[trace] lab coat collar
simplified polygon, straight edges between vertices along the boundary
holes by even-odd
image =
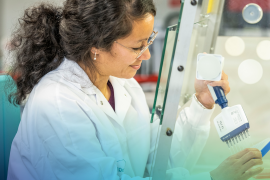
[[[118,119],[118,122],[123,123],[124,120],[127,112],[131,104],[131,98],[130,94],[129,94],[124,86],[125,84],[125,80],[121,79],[111,76],[110,75],[110,79],[109,79],[114,89],[115,105],[115,111],[117,115]]]
[[[110,76],[109,80],[111,83],[113,87],[114,93],[115,111],[113,109],[110,104],[107,100],[99,90],[95,91],[97,92],[97,97],[96,95],[97,101],[97,103],[100,109],[105,113],[112,118],[123,127],[123,122],[127,113],[128,110],[131,104],[131,97],[123,85],[124,84],[123,80],[119,80],[118,78],[111,76]]]
[[[85,93],[89,95],[96,95],[97,104],[100,108],[102,111],[115,120],[122,126],[122,124],[131,103],[131,97],[124,87],[126,82],[126,80],[110,76],[109,81],[110,81],[112,85],[114,90],[115,104],[115,111],[113,110],[111,106],[107,100],[101,92],[91,81],[87,75],[79,65],[75,62],[66,58],[65,58],[61,65],[55,70],[61,71],[61,73],[65,80],[66,80],[70,82]]]
[[[64,58],[64,60],[61,64],[56,70],[58,70],[62,71],[62,76],[68,81],[72,83],[77,87],[83,90],[88,94],[96,94],[96,90],[98,89],[91,81],[83,69],[74,61]],[[118,79],[119,85],[124,86],[126,82],[125,79],[116,78]],[[110,80],[116,77],[111,76],[110,75]]]
[[[87,94],[96,94],[96,91],[97,87],[92,83],[87,75],[83,69],[74,61],[64,58],[64,60],[61,64],[56,70],[56,71],[60,71],[60,72],[62,76],[65,80],[70,82],[75,86],[80,89]]]
[[[111,76],[110,75],[109,81],[110,81],[112,85],[114,90],[115,106],[115,112],[113,109],[106,98],[104,96],[97,88],[96,92],[97,94],[96,98],[97,100],[97,104],[102,111],[113,119],[119,124],[123,127],[123,122],[125,118],[127,112],[131,104],[131,97],[124,87],[123,84],[124,83],[123,80],[119,80],[118,78]]]

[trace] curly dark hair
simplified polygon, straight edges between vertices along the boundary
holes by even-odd
[[[94,65],[90,49],[93,47],[105,50],[110,51],[115,40],[128,36],[132,31],[134,21],[142,19],[149,14],[156,15],[156,10],[152,0],[66,0],[63,7],[56,7],[47,3],[42,3],[37,6],[31,7],[25,10],[23,17],[19,19],[19,26],[13,33],[11,42],[12,48],[11,52],[14,58],[14,63],[9,73],[12,77],[16,76],[15,81],[17,91],[13,93],[9,94],[9,101],[15,105],[20,105],[22,102],[44,75],[58,67],[62,62],[64,57],[82,64],[92,72],[98,72]]]

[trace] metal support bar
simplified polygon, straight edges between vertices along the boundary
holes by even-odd
[[[173,62],[170,80],[169,83],[167,98],[164,112],[163,121],[160,133],[160,137],[158,141],[158,145],[157,149],[153,173],[152,176],[153,180],[166,180],[166,170],[168,165],[168,161],[171,147],[171,144],[173,136],[169,136],[166,133],[168,129],[172,130],[172,134],[173,133],[175,126],[177,115],[178,106],[180,98],[184,77],[185,72],[184,68],[185,68],[188,57],[189,50],[192,33],[197,7],[197,5],[192,5],[190,1],[186,0],[184,6],[182,14],[181,21],[179,28],[179,33],[177,39],[175,53],[173,57]],[[178,69],[179,65],[183,67],[183,71],[179,71]]]
[[[216,18],[215,29],[213,33],[212,43],[210,47],[210,52],[211,54],[215,52],[216,43],[217,41],[217,36],[218,38],[221,23],[223,11],[225,3],[225,0],[220,0],[218,5]],[[213,46],[213,50],[212,48]]]
[[[213,3],[212,7],[214,11],[215,12],[210,12],[209,16],[210,15],[207,29],[207,33],[205,37],[206,40],[202,52],[205,52],[214,53],[215,49],[216,40],[218,35],[220,26],[222,14],[224,6],[225,0],[220,0],[216,1],[212,1],[207,3]]]

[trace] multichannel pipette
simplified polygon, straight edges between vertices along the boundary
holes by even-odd
[[[214,123],[219,135],[221,140],[227,144],[229,148],[239,143],[250,136],[248,130],[250,126],[246,116],[243,109],[241,105],[237,105],[232,107],[228,107],[228,102],[223,89],[220,87],[213,87],[208,85],[208,88],[216,104],[218,104],[222,109],[221,113],[214,119]],[[220,81],[221,79],[223,66],[224,62],[224,58],[220,55],[214,54],[199,54],[197,58],[197,67],[196,78],[201,80],[216,81]]]
[[[223,107],[223,108],[221,112],[218,116],[215,117],[214,122],[216,128],[218,133],[221,140],[227,144],[229,148],[239,143],[249,137],[250,137],[248,130],[250,128],[249,123],[247,119],[243,109],[241,105],[237,105],[232,107],[228,107],[220,106]]]

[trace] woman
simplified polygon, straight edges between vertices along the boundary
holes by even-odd
[[[151,175],[152,156],[155,149],[156,132],[158,125],[158,120],[150,125],[150,116],[143,92],[137,82],[132,78],[140,67],[142,61],[150,58],[148,47],[152,42],[148,42],[150,35],[156,36],[156,32],[153,33],[155,10],[152,0],[67,0],[62,8],[56,8],[51,5],[45,4],[27,9],[24,15],[20,20],[20,26],[14,34],[13,40],[16,62],[10,75],[19,74],[17,81],[17,92],[13,95],[15,104],[20,104],[30,92],[29,98],[24,110],[19,128],[12,145],[9,167],[8,180],[23,179],[27,180],[36,179],[52,180],[57,179],[98,179],[143,179],[145,171]],[[167,174],[169,179],[184,179],[189,178],[187,172],[184,168],[184,164],[194,164],[196,160],[189,160],[188,152],[195,148],[204,146],[209,130],[209,119],[213,111],[214,102],[209,93],[204,82],[195,81],[196,94],[191,106],[182,111],[187,118],[185,125],[179,117],[176,126]],[[224,161],[223,165],[210,173],[215,180],[224,179],[246,179],[262,170],[257,169],[245,172],[254,165],[262,163],[260,153],[257,149],[248,149]],[[213,85],[221,85],[227,94],[229,90],[227,74],[223,74],[223,79]],[[209,173],[201,174],[199,179],[211,179]],[[181,145],[188,137],[190,142]],[[235,168],[242,169],[236,172]]]

